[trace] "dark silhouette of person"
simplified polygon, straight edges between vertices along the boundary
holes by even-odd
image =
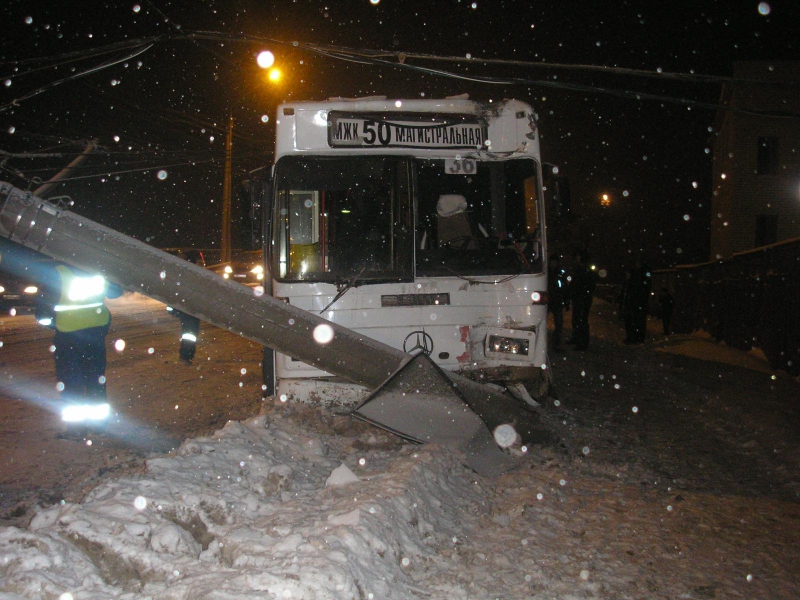
[[[576,255],[577,263],[570,281],[570,296],[572,307],[572,336],[570,342],[574,344],[576,350],[586,350],[590,341],[589,316],[591,306],[596,285],[595,276],[590,266],[590,256],[587,250],[581,248]]]
[[[187,365],[191,365],[195,356],[197,343],[199,337],[200,321],[198,318],[172,307],[166,307],[171,314],[179,319],[181,326],[181,333],[179,353],[179,359]],[[194,264],[202,263],[202,255],[197,251],[190,250],[179,255]]]
[[[644,343],[646,335],[646,323],[649,299],[652,282],[650,269],[638,258],[634,265],[629,271],[625,291],[622,310],[626,329],[625,344],[639,344]]]
[[[661,288],[658,299],[660,308],[663,331],[663,335],[670,335],[671,331],[671,324],[674,306],[674,298],[669,292],[667,288]]]
[[[563,325],[563,314],[564,310],[569,310],[569,292],[566,271],[560,267],[560,257],[556,255],[550,256],[548,267],[548,311],[553,314],[554,329],[551,341],[551,346],[553,350],[560,350],[561,344]]]

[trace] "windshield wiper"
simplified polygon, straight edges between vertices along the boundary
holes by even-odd
[[[358,287],[364,283],[360,278],[366,268],[365,264],[358,273],[338,284],[337,285],[338,292],[327,306],[320,311],[320,315],[325,312],[351,289],[355,287]]]

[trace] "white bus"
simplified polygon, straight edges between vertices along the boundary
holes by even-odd
[[[276,149],[265,235],[265,286],[273,296],[408,353],[425,352],[443,369],[456,371],[475,380],[513,386],[518,394],[521,381],[533,397],[544,393],[548,385],[545,222],[540,149],[536,118],[531,106],[515,100],[483,104],[459,97],[440,100],[388,100],[384,98],[287,103],[278,108]],[[355,400],[364,392],[302,362],[277,353],[273,367],[277,394],[300,399]]]

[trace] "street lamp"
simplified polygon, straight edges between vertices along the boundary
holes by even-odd
[[[258,66],[268,71],[266,77],[269,82],[274,83],[279,82],[282,76],[280,69],[274,67],[275,57],[271,51],[265,50],[258,53],[256,60]]]
[[[611,199],[609,195],[607,194],[602,194],[600,203],[602,207],[609,207],[611,204]]]
[[[266,69],[270,68],[274,64],[275,58],[272,52],[266,50],[260,52],[257,56],[257,63],[262,69]]]

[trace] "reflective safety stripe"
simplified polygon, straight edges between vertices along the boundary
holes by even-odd
[[[103,302],[94,302],[96,303],[84,304],[80,305],[76,304],[72,305],[56,305],[53,310],[56,312],[60,312],[73,310],[77,310],[91,308],[95,308],[103,306]]]
[[[197,340],[197,336],[193,334],[189,333],[183,333],[181,337],[181,340],[187,340],[192,342],[196,342]]]
[[[101,421],[107,419],[110,415],[110,405],[106,403],[88,404],[70,404],[62,409],[62,420],[71,423],[77,423],[89,421]]]

